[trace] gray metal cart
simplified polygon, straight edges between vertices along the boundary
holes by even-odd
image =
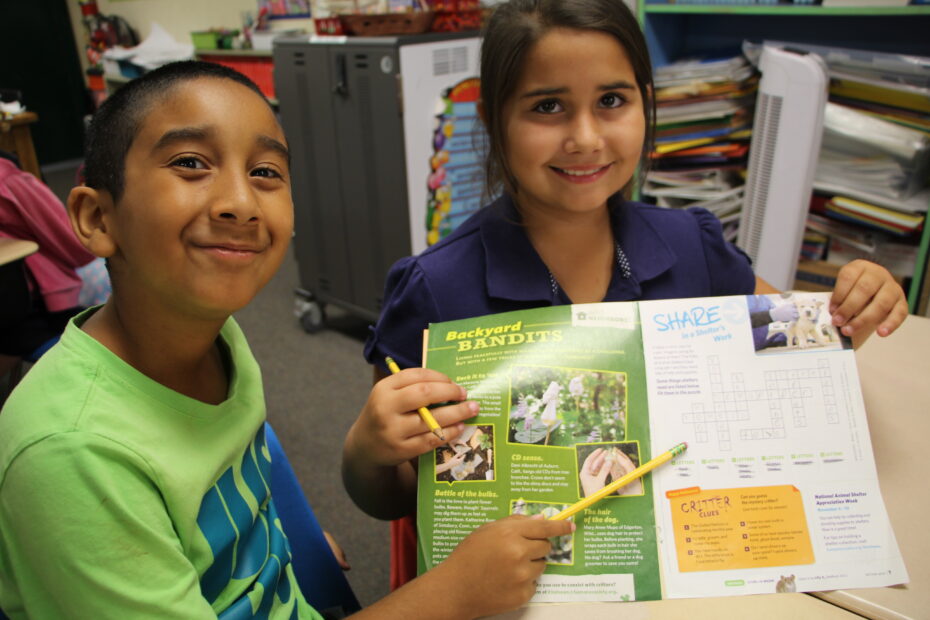
[[[412,222],[408,188],[402,89],[403,80],[420,77],[401,75],[401,47],[429,42],[470,38],[476,41],[475,32],[384,37],[283,37],[275,40],[273,53],[275,80],[281,119],[291,150],[292,187],[295,210],[295,250],[300,280],[295,309],[305,330],[312,333],[324,327],[326,304],[334,304],[357,316],[374,321],[380,312],[385,275],[393,262],[420,249],[414,235],[420,222]],[[421,121],[428,125],[434,121],[426,114]],[[465,68],[476,74],[477,66]]]

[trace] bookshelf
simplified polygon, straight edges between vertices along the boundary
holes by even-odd
[[[721,56],[739,51],[743,39],[753,41],[774,40],[925,56],[930,56],[930,5],[917,5],[901,7],[827,7],[812,5],[774,4],[710,4],[664,2],[638,0],[637,13],[646,36],[654,65],[658,67],[688,56]],[[906,291],[911,312],[915,312],[930,283],[927,265],[930,248],[930,222],[925,222],[919,242],[915,270]]]

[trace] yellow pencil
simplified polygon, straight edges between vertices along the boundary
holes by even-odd
[[[686,450],[687,444],[683,442],[607,485],[597,492],[572,505],[550,518],[550,520],[563,520],[589,507],[596,502],[633,481],[641,477],[650,471],[678,456]]]
[[[445,438],[439,425],[429,410],[425,407],[420,407],[417,411],[432,433],[436,435],[440,440],[444,442]],[[392,358],[388,356],[385,359],[386,365],[393,375],[400,372],[400,368]]]

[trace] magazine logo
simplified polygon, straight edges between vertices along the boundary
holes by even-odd
[[[445,336],[445,342],[456,342],[456,348],[459,352],[483,349],[502,346],[511,346],[541,342],[560,342],[562,338],[561,330],[524,330],[523,321],[518,321],[512,324],[489,327],[477,327],[465,330],[449,330]]]
[[[572,326],[577,327],[606,327],[629,330],[636,330],[637,316],[635,304],[619,302],[593,304],[577,304],[572,306]]]

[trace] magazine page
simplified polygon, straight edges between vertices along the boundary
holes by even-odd
[[[543,308],[430,325],[425,365],[441,371],[468,390],[469,398],[479,401],[480,412],[459,438],[420,458],[417,524],[420,573],[442,561],[468,533],[481,524],[515,513],[553,515],[671,447],[650,442],[641,335],[635,302]],[[647,475],[573,517],[578,527],[572,535],[555,538],[534,601],[609,601],[661,599],[651,480]]]
[[[907,575],[881,498],[855,360],[850,344],[829,322],[829,292],[640,302],[653,445],[687,441],[689,450],[672,465],[653,472],[665,597],[690,597],[886,586],[907,582]]]

